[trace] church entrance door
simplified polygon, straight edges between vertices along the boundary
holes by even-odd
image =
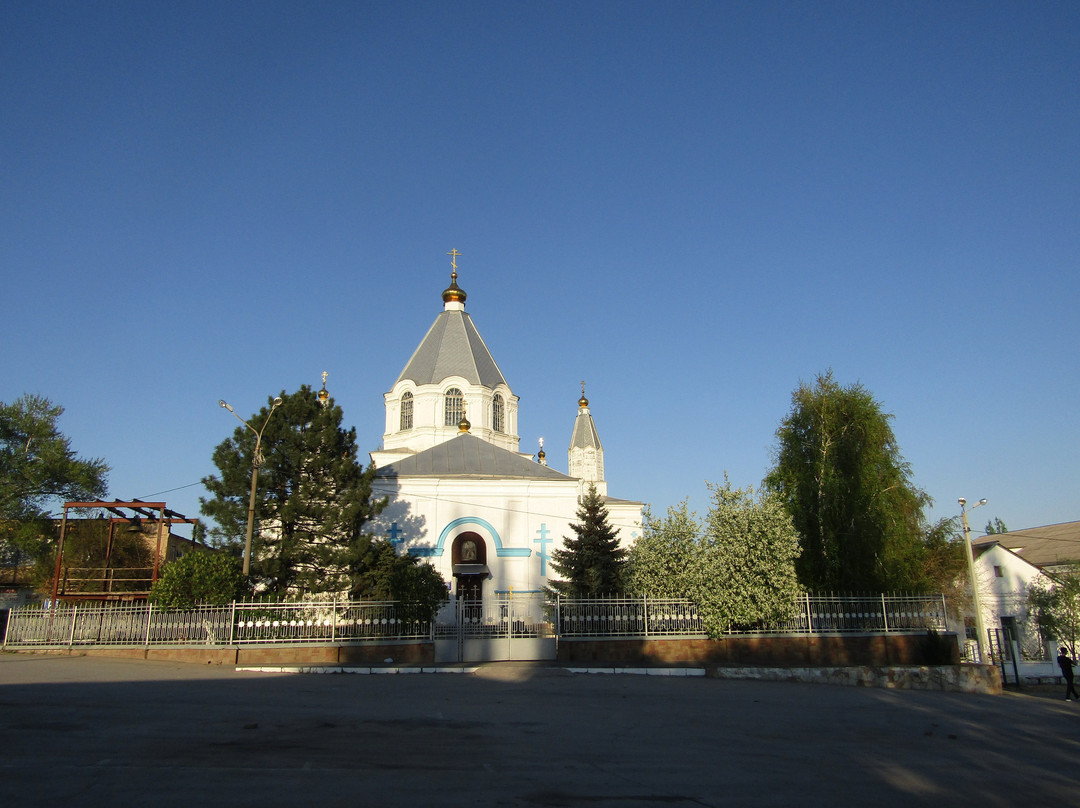
[[[455,595],[463,610],[463,617],[467,620],[478,620],[482,607],[485,581],[491,577],[487,563],[486,544],[482,536],[474,532],[468,531],[460,534],[453,541],[451,551],[454,577],[456,582]]]
[[[553,630],[545,615],[544,598],[539,594],[516,595],[490,591],[491,573],[487,565],[487,547],[484,537],[468,530],[458,535],[450,547],[455,582],[454,593],[449,604],[441,610],[436,620],[435,633],[436,662],[479,662],[483,661],[555,659],[555,642]]]

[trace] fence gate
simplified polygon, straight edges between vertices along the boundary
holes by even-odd
[[[552,625],[545,613],[545,599],[543,595],[507,595],[507,596],[475,600],[452,597],[437,615],[434,629],[435,659],[437,663],[498,661],[505,660],[554,660],[556,656],[556,642]]]
[[[1019,658],[1019,645],[1011,631],[995,628],[987,629],[988,641],[988,658],[983,662],[987,664],[996,664],[1001,670],[1003,683],[1020,685]]]

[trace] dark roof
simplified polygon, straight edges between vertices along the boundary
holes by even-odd
[[[581,408],[576,418],[570,445],[570,449],[579,448],[586,449],[591,448],[602,449],[602,447],[595,424],[590,412],[585,408]]]
[[[975,548],[996,542],[1037,567],[1052,566],[1074,562],[1080,562],[1080,521],[1076,521],[987,535],[972,542]]]
[[[463,311],[448,310],[440,313],[400,375],[398,381],[409,379],[418,385],[438,384],[450,376],[462,376],[468,383],[493,388],[500,384],[506,385],[506,381],[468,314]]]
[[[467,477],[535,479],[558,481],[573,481],[574,479],[562,473],[483,440],[469,433],[460,434],[429,449],[377,469],[376,476],[383,477],[422,476],[427,477]]]

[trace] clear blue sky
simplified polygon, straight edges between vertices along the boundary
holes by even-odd
[[[978,529],[994,515],[1016,528],[1080,519],[1080,324],[1080,3],[935,2],[55,3],[35,1],[0,5],[0,402],[36,392],[67,408],[60,424],[79,454],[108,460],[111,496],[153,498],[194,517],[213,449],[238,423],[216,404],[223,397],[246,417],[279,391],[319,384],[321,371],[365,452],[378,447],[384,423],[382,399],[440,309],[453,247],[473,318],[520,401],[521,448],[532,452],[543,435],[552,466],[563,470],[582,378],[604,443],[611,494],[665,508],[685,498],[703,511],[708,480],[758,486],[795,386],[831,368],[842,384],[862,382],[895,417],[894,428],[917,483],[937,501],[932,516],[956,515],[956,497],[991,499],[972,519]]]

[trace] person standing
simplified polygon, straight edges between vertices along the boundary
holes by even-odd
[[[1059,649],[1060,653],[1057,659],[1058,664],[1066,683],[1066,690],[1065,701],[1071,701],[1073,697],[1080,699],[1080,694],[1077,693],[1074,686],[1073,660],[1068,655],[1068,649],[1064,646]]]

